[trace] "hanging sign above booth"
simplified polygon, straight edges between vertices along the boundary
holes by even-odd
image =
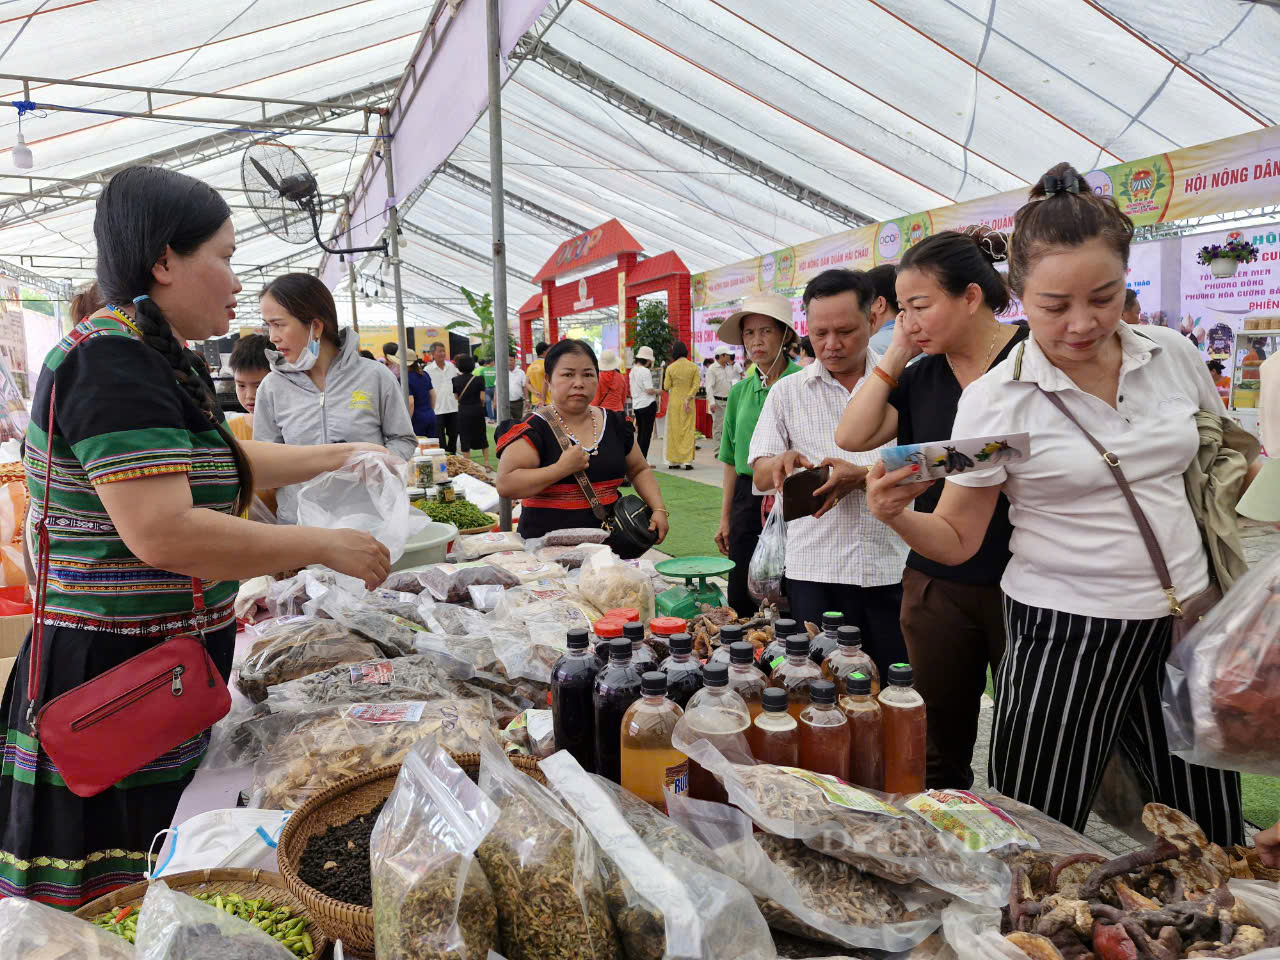
[[[620,254],[641,252],[643,248],[616,218],[591,230],[563,242],[534,278],[533,283],[538,284],[607,260],[617,259]]]

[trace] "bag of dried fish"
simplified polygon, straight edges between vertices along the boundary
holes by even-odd
[[[623,956],[607,906],[598,869],[596,844],[586,830],[565,810],[549,790],[512,766],[498,743],[489,735],[481,743],[480,789],[499,807],[499,819],[475,852],[492,887],[498,910],[501,953],[510,960],[621,960]]]
[[[996,858],[962,850],[959,843],[925,825],[920,819],[887,803],[879,793],[854,787],[836,778],[793,768],[763,764],[752,766],[731,763],[705,740],[680,747],[695,761],[723,784],[730,802],[749,816],[761,829],[782,837],[801,840],[808,846],[889,881],[902,884],[919,881],[976,903],[995,906],[1006,902],[1010,879],[1009,868]]]
[[[671,819],[718,859],[721,870],[740,880],[754,895],[765,918],[772,928],[846,948],[871,948],[896,952],[911,948],[929,936],[941,923],[941,911],[948,898],[927,886],[893,884],[805,846],[801,841],[754,832],[752,820],[734,807],[681,797],[668,800]]]
[[[244,661],[239,665],[237,685],[247,698],[254,702],[261,702],[267,698],[269,687],[338,665],[377,658],[383,655],[377,646],[356,635],[339,622],[313,617],[289,617],[258,625],[258,638],[252,645]]]
[[[341,780],[384,765],[400,763],[413,744],[434,734],[439,745],[455,753],[476,751],[479,741],[496,721],[489,703],[476,699],[436,699],[424,701],[367,702],[329,706],[307,711],[290,711],[265,719],[264,724],[273,728],[278,737],[254,764],[252,790],[256,806],[277,809],[296,809],[313,796]]]
[[[490,885],[474,856],[475,848],[498,819],[497,808],[431,738],[410,749],[369,839],[376,952],[379,960],[484,960],[497,945],[497,911]]]
[[[138,919],[135,960],[297,960],[284,941],[275,939],[253,925],[232,914],[180,892],[173,891],[161,880],[151,884],[144,898]]]
[[[712,853],[644,801],[605,780],[587,774],[568,751],[561,751],[540,764],[545,777],[599,844],[606,881],[605,894],[628,960],[663,960],[667,958],[710,960],[720,957],[772,960],[774,953],[768,927],[749,892],[739,883],[721,872]]]
[[[67,912],[31,900],[7,898],[0,900],[0,944],[4,944],[4,956],[16,958],[41,958],[45,960],[135,960],[135,947],[125,940]]]

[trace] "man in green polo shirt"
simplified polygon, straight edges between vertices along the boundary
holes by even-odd
[[[767,294],[746,298],[741,309],[722,322],[718,334],[725,343],[744,346],[750,365],[743,379],[729,390],[719,455],[724,467],[721,522],[715,540],[720,551],[734,561],[735,566],[729,577],[728,604],[742,617],[756,612],[757,604],[747,589],[748,566],[763,528],[762,497],[753,492],[752,471],[748,458],[752,435],[769,390],[779,379],[803,369],[789,359],[786,347],[797,338],[791,300],[778,294]]]
[[[487,420],[495,421],[495,401],[496,381],[494,364],[490,362],[476,370],[476,374],[483,377],[485,385],[485,407]]]

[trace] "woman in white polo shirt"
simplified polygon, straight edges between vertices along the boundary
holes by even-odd
[[[1159,541],[1179,599],[1192,598],[1210,583],[1205,551],[1185,492],[1183,474],[1198,450],[1195,413],[1221,403],[1197,349],[1175,331],[1159,327],[1131,327],[1121,322],[1132,223],[1110,199],[1096,196],[1073,167],[1061,163],[1041,179],[1016,217],[1010,252],[1010,283],[1023,302],[1032,337],[963,392],[954,423],[953,438],[1030,433],[1030,453],[993,468],[951,477],[933,514],[903,509],[922,484],[895,487],[914,467],[886,475],[879,464],[868,478],[869,507],[918,553],[944,564],[962,564],[978,550],[1002,491],[1010,503],[1012,557],[1002,578],[1008,649],[996,678],[997,705],[990,763],[991,785],[1082,831],[1113,746],[1118,744],[1160,801],[1188,813],[1220,844],[1244,842],[1239,775],[1187,764],[1169,753],[1161,715],[1160,687],[1171,635],[1171,608],[1135,522],[1111,471],[1077,426],[1049,398],[1052,393],[1117,458]]]

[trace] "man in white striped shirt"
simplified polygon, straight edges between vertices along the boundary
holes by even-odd
[[[843,452],[835,443],[835,429],[851,396],[873,371],[880,357],[868,348],[870,325],[868,310],[876,296],[873,284],[863,271],[829,270],[811,280],[804,293],[810,340],[818,358],[801,373],[781,380],[770,391],[751,439],[750,458],[757,488],[780,490],[782,480],[798,469],[830,466],[830,480],[816,492],[827,499],[813,516],[790,521],[787,526],[786,585],[792,617],[820,624],[824,611],[839,611],[863,632],[865,648],[885,677],[890,664],[908,660],[899,625],[902,596],[901,578],[908,549],[896,533],[870,515],[866,505],[865,478],[869,468],[881,458],[878,450],[856,453]]]

